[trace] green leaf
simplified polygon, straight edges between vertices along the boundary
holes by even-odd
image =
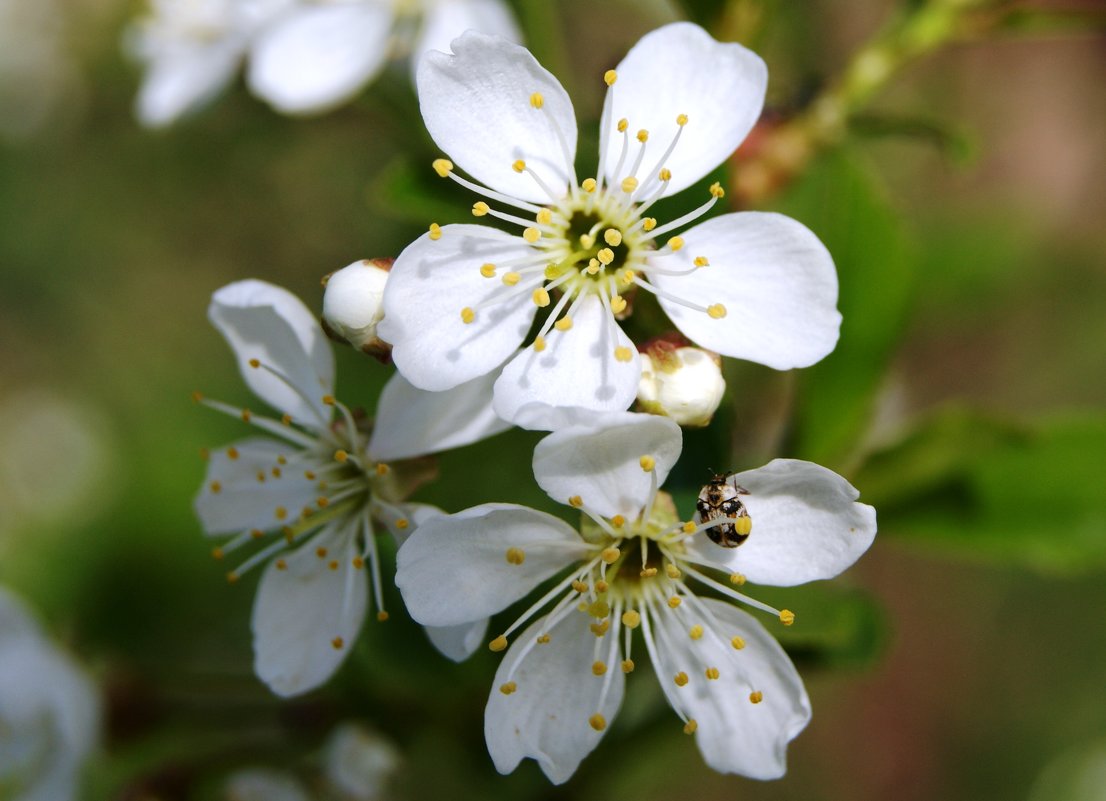
[[[820,237],[834,258],[840,282],[839,307],[844,318],[836,350],[815,366],[801,372],[797,411],[795,454],[839,468],[848,461],[869,420],[872,404],[890,359],[902,334],[910,306],[914,267],[904,232],[896,215],[867,171],[843,150],[820,159],[780,203],[778,208],[806,225]]]
[[[1106,567],[1106,491],[1102,488],[1106,469],[1106,416],[1062,417],[1021,425],[992,420],[977,412],[954,408],[926,421],[896,444],[870,457],[854,479],[865,500],[876,506],[884,536],[900,536],[935,545],[964,556],[1019,563],[1047,573],[1076,573]]]

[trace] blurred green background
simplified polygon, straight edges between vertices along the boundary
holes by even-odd
[[[121,54],[120,31],[138,7],[118,0],[65,0],[46,5],[29,30],[0,32],[43,43],[37,59],[0,59],[0,570],[0,582],[22,592],[104,688],[107,717],[103,745],[88,773],[88,798],[215,799],[226,773],[244,765],[281,765],[312,777],[320,744],[333,723],[355,717],[394,739],[405,761],[390,790],[395,798],[724,798],[849,800],[1104,799],[1106,753],[1106,489],[1106,191],[1106,37],[1097,3],[1005,4],[873,0],[514,3],[533,52],[566,83],[587,133],[599,114],[599,76],[646,30],[681,16],[758,49],[770,66],[768,113],[746,148],[721,173],[733,207],[781,209],[803,221],[827,243],[839,266],[845,323],[838,351],[812,370],[786,374],[730,363],[728,401],[710,430],[691,433],[673,484],[684,511],[708,467],[746,468],[776,455],[813,458],[847,475],[881,515],[877,544],[846,576],[830,585],[754,594],[770,602],[784,597],[801,619],[784,640],[809,685],[815,718],[789,750],[789,776],[769,784],[711,773],[643,670],[604,742],[568,786],[553,789],[530,761],[508,778],[496,775],[478,734],[496,659],[486,652],[457,667],[436,656],[392,592],[388,624],[369,623],[349,662],[324,690],[281,704],[252,676],[248,618],[256,577],[228,587],[189,508],[204,471],[198,450],[242,435],[241,425],[190,403],[193,389],[238,404],[248,400],[225,345],[204,318],[210,292],[235,279],[255,276],[286,286],[318,309],[321,276],[361,257],[393,256],[432,221],[463,222],[470,199],[436,184],[428,164],[437,154],[423,129],[405,66],[392,68],[353,104],[318,119],[281,118],[237,86],[199,115],[163,133],[141,130],[130,113],[139,73]],[[443,481],[420,496],[452,511],[491,499],[552,506],[525,476],[534,436],[516,432],[441,459]],[[389,370],[346,349],[339,354],[339,398],[369,408]],[[920,47],[916,22],[923,15],[956,22]],[[892,68],[873,85],[857,52],[886,56]],[[827,127],[816,113],[828,96],[847,112],[847,124]]]

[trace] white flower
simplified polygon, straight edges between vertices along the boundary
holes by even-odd
[[[487,504],[427,522],[400,548],[396,580],[412,617],[426,625],[457,625],[499,612],[556,576],[550,589],[489,645],[494,652],[510,647],[500,665],[486,709],[484,735],[497,770],[509,773],[525,757],[535,758],[552,782],[564,782],[594,747],[621,704],[626,674],[634,670],[633,633],[637,629],[664,693],[712,769],[764,779],[784,774],[786,745],[807,723],[811,710],[801,680],[784,652],[758,621],[729,602],[696,596],[691,582],[791,623],[795,615],[762,604],[735,589],[746,580],[785,586],[834,576],[848,566],[873,542],[875,510],[855,501],[858,492],[833,472],[806,462],[783,460],[737,475],[753,525],[750,538],[740,549],[715,546],[702,532],[718,523],[680,522],[668,496],[657,490],[680,454],[680,429],[670,418],[610,412],[600,420],[570,425],[544,438],[534,452],[536,480],[550,496],[585,513],[580,531],[547,514],[512,504]]]
[[[335,728],[328,738],[325,748],[327,782],[339,797],[348,801],[374,801],[382,796],[385,786],[400,764],[400,755],[395,745],[380,735],[355,723],[344,723]]]
[[[682,346],[661,338],[645,347],[642,352],[643,360],[637,398],[641,408],[649,413],[667,415],[682,426],[701,427],[708,425],[721,402],[726,387],[717,355],[695,347]]]
[[[76,798],[80,769],[97,741],[99,724],[99,704],[94,686],[81,670],[46,638],[25,607],[14,595],[0,587],[0,796],[9,801],[69,801]]]
[[[480,184],[458,175],[451,160],[437,159],[435,170],[482,196],[471,208],[476,217],[491,216],[522,229],[520,236],[483,225],[434,225],[397,258],[386,294],[380,337],[393,344],[396,367],[416,386],[437,391],[482,375],[512,356],[527,337],[538,308],[551,307],[532,344],[511,360],[495,386],[495,411],[510,421],[527,402],[618,411],[629,407],[637,391],[641,363],[632,343],[617,323],[638,290],[652,292],[677,328],[695,343],[721,354],[785,369],[813,364],[832,350],[838,337],[837,281],[832,259],[817,238],[801,224],[778,214],[748,212],[715,217],[674,236],[674,232],[709,211],[724,192],[712,185],[708,201],[691,213],[664,223],[647,215],[654,202],[700,180],[733,152],[761,113],[767,72],[759,57],[739,45],[718,43],[693,23],[676,23],[647,34],[605,78],[608,88],[601,119],[597,176],[579,182],[574,165],[577,135],[573,106],[563,87],[523,47],[470,31],[452,43],[454,54],[428,53],[418,71],[419,98],[426,126],[436,143]]]
[[[347,102],[383,69],[390,56],[409,50],[418,55],[431,48],[447,47],[450,39],[470,27],[516,40],[520,36],[510,11],[501,0],[151,0],[153,13],[131,32],[131,50],[149,66],[136,109],[141,122],[152,127],[167,125],[206,102],[231,81],[245,56],[250,60],[247,78],[251,90],[279,111],[292,114],[316,113]]]
[[[387,352],[386,345],[376,336],[376,328],[383,316],[382,298],[392,260],[358,260],[326,277],[323,301],[323,320],[330,332],[344,340],[354,347],[369,353]]]
[[[197,396],[205,405],[238,417],[269,435],[241,440],[210,454],[205,483],[194,506],[208,536],[234,535],[214,552],[219,559],[253,543],[260,546],[227,576],[233,581],[255,566],[267,563],[252,611],[256,673],[276,694],[287,696],[304,692],[324,682],[343,660],[366,615],[371,590],[379,619],[384,619],[380,570],[373,520],[380,521],[400,541],[424,519],[441,513],[433,507],[401,501],[426,475],[427,466],[417,461],[395,461],[476,441],[508,427],[486,407],[490,379],[464,385],[451,392],[435,394],[417,390],[396,374],[382,392],[370,438],[354,414],[334,398],[334,361],[329,342],[309,310],[288,291],[255,279],[227,285],[214,294],[208,316],[233,348],[244,379],[255,394],[283,414],[278,420]],[[463,658],[482,635],[482,624],[429,634],[438,647],[454,658]]]
[[[226,801],[310,801],[310,797],[296,777],[283,771],[261,768],[248,768],[236,772],[229,777],[224,788]]]

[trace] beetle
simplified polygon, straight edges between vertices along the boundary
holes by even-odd
[[[736,474],[714,474],[709,482],[700,491],[696,505],[701,522],[709,522],[725,517],[733,521],[719,524],[705,530],[708,537],[715,543],[723,547],[732,548],[738,547],[748,539],[752,528],[752,520],[740,496],[751,493],[730,479]]]

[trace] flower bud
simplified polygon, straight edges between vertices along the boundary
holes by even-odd
[[[331,337],[379,358],[388,356],[389,346],[376,336],[376,328],[383,316],[382,297],[393,259],[373,259],[357,261],[325,277],[322,282],[325,288],[323,303],[323,327]]]
[[[643,350],[642,370],[638,394],[639,406],[646,412],[668,416],[680,425],[692,427],[702,427],[708,425],[720,403],[726,386],[720,369],[720,358],[715,354],[693,346],[684,346],[662,338],[647,344]]]

